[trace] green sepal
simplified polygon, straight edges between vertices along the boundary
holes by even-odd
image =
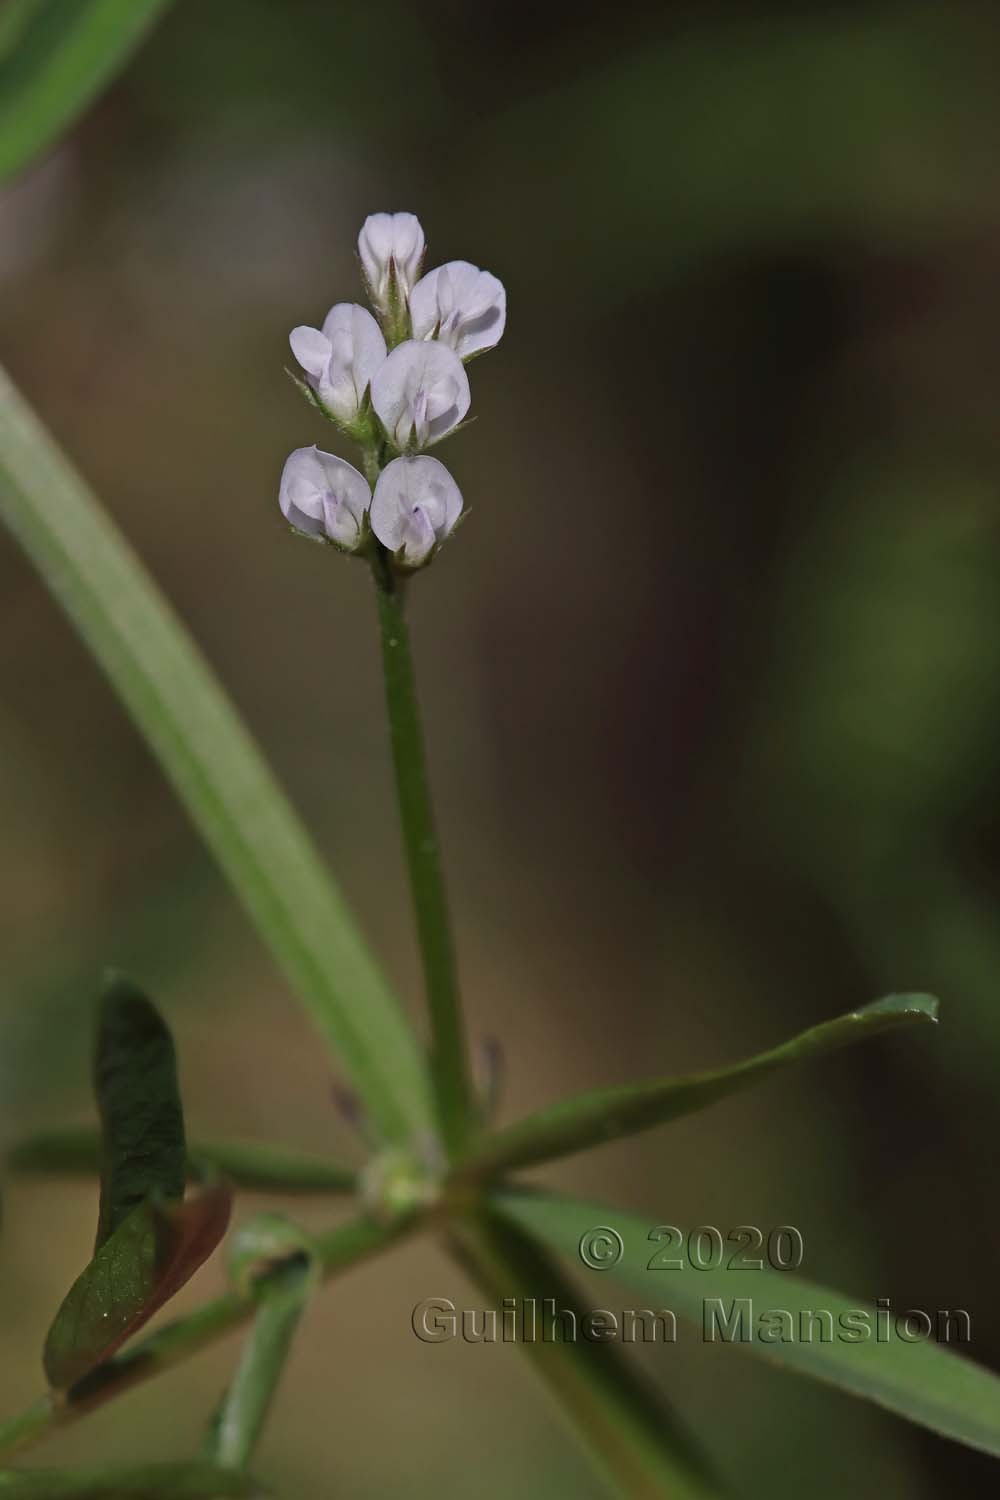
[[[381,324],[387,347],[390,351],[402,343],[412,338],[412,322],[407,298],[401,286],[394,257],[390,257],[388,272],[387,307],[381,318]]]

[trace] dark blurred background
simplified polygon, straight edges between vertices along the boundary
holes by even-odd
[[[431,242],[429,262],[469,257],[507,283],[511,317],[503,345],[471,368],[476,425],[442,450],[474,514],[412,596],[414,630],[473,1035],[500,1035],[508,1058],[507,1119],[571,1088],[723,1062],[895,988],[940,993],[942,1028],[873,1043],[657,1133],[546,1170],[541,1179],[611,1199],[657,1222],[799,1226],[808,1276],[893,1305],[969,1309],[977,1358],[1000,1367],[1000,1310],[995,1292],[1000,813],[994,768],[1000,749],[1000,200],[998,193],[1000,14],[991,4],[576,4],[181,0],[124,76],[66,143],[0,201],[0,350],[176,603],[267,748],[415,1011],[420,991],[389,782],[372,604],[364,570],[288,536],[276,509],[277,477],[290,448],[332,438],[282,374],[288,329],[359,293],[353,242],[367,212],[416,210]],[[331,1104],[328,1061],[111,694],[13,543],[0,539],[0,950],[3,954],[0,1060],[4,1134],[88,1115],[89,1004],[103,963],[128,966],[158,994],[177,1032],[192,1132],[252,1134],[357,1155]],[[286,1495],[548,1497],[604,1494],[517,1349],[419,1344],[408,1326],[414,1301],[439,1294],[482,1305],[435,1247],[419,1245],[328,1290],[297,1347],[258,1466]],[[996,1491],[992,1462],[690,1333],[648,1360],[744,1495],[895,1500]],[[94,1186],[13,1183],[6,1192],[0,1399],[13,1410],[40,1387],[39,1343],[52,1310],[91,1249]],[[189,1452],[234,1355],[230,1345],[131,1395],[47,1447],[51,1462]],[[213,1265],[184,1297],[199,1301],[221,1275]],[[310,1203],[299,1216],[327,1224],[331,1208]]]

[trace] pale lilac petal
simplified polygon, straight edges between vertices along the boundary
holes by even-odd
[[[289,341],[294,357],[303,369],[317,381],[325,376],[331,353],[331,345],[328,337],[320,330],[307,326],[299,326],[292,330]]]
[[[279,502],[282,513],[293,528],[309,535],[325,538],[352,551],[361,540],[363,517],[371,502],[370,488],[365,478],[346,461],[312,446],[295,450],[286,461],[280,483]]]
[[[417,283],[409,297],[413,337],[418,340],[437,339],[451,347],[463,359],[497,344],[504,331],[506,319],[506,294],[502,283],[492,274],[464,261],[454,261],[432,270]]]
[[[394,459],[380,474],[371,506],[370,519],[373,532],[386,548],[410,567],[420,566],[450,533],[461,514],[462,498],[459,488],[445,466],[429,455]]]
[[[371,386],[372,404],[386,431],[397,448],[426,447],[443,437],[462,421],[469,408],[471,397],[467,375],[458,356],[442,343],[408,340],[392,351],[376,373]]]
[[[377,323],[368,310],[356,304],[342,303],[330,308],[321,331],[305,326],[294,329],[289,339],[296,358],[307,374],[309,384],[332,415],[348,428],[357,420],[361,404],[372,377],[386,357],[385,342]]]
[[[424,233],[418,219],[411,213],[378,213],[367,217],[359,235],[358,248],[365,279],[375,306],[382,312],[387,311],[390,263],[395,264],[398,283],[403,297],[407,298],[419,275],[425,249]]]
[[[323,324],[322,333],[331,343],[331,380],[335,369],[343,369],[355,391],[355,409],[359,405],[373,377],[386,358],[385,340],[376,320],[366,308],[354,303],[340,303],[331,308]]]

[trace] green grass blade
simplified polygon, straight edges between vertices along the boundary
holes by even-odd
[[[642,1307],[667,1308],[695,1325],[690,1338],[704,1338],[707,1317],[717,1332],[721,1325],[714,1311],[717,1303],[735,1336],[732,1340],[745,1350],[854,1394],[966,1445],[1000,1457],[1000,1377],[936,1342],[906,1342],[897,1331],[896,1316],[906,1309],[890,1310],[886,1340],[874,1306],[782,1271],[738,1267],[722,1262],[718,1269],[700,1270],[689,1264],[669,1269],[649,1269],[649,1261],[663,1250],[662,1242],[650,1241],[650,1223],[614,1209],[544,1193],[498,1192],[492,1200],[499,1213],[581,1265],[581,1244],[596,1226],[609,1226],[622,1238],[622,1258],[606,1269],[639,1296]],[[833,1329],[831,1341],[820,1342],[817,1326],[804,1318],[809,1313],[831,1314]],[[607,1306],[607,1273],[588,1273],[600,1287],[600,1305]],[[770,1309],[784,1309],[791,1321],[766,1322],[761,1316]],[[789,1325],[794,1336],[776,1342],[760,1336],[762,1330],[787,1332]],[[869,1336],[858,1342],[850,1342],[852,1326],[868,1328]],[[738,1318],[749,1307],[746,1337]]]
[[[0,371],[0,513],[31,558],[116,689],[264,938],[327,1039],[340,1054],[375,1126],[390,1140],[428,1129],[433,1119],[423,1060],[416,1041],[314,847],[203,658],[129,546],[7,378]]]
[[[891,995],[837,1019],[814,1027],[780,1046],[726,1068],[680,1077],[672,1077],[641,1084],[599,1089],[565,1099],[479,1141],[460,1173],[463,1178],[483,1178],[501,1171],[536,1164],[641,1131],[706,1107],[781,1069],[811,1059],[900,1026],[937,1020],[937,1000],[923,994]]]
[[[350,1194],[357,1189],[357,1171],[321,1155],[261,1142],[196,1140],[188,1144],[188,1179],[202,1179],[206,1164],[229,1178],[239,1188],[288,1194]],[[90,1127],[67,1127],[38,1132],[13,1146],[6,1156],[10,1170],[58,1175],[94,1174],[100,1170],[100,1132]]]
[[[520,1339],[519,1345],[547,1384],[598,1467],[626,1500],[706,1500],[720,1493],[700,1453],[680,1425],[660,1392],[645,1379],[633,1361],[626,1361],[611,1343]],[[545,1250],[513,1223],[491,1215],[459,1227],[452,1241],[452,1251],[495,1308],[507,1305],[505,1297],[522,1307],[532,1299],[554,1298],[557,1307],[579,1311],[579,1294]]]
[[[0,183],[20,171],[67,130],[102,89],[125,64],[152,25],[166,9],[171,0],[12,0],[0,23]]]

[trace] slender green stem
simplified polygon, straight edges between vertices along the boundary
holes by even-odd
[[[387,706],[398,803],[431,1022],[431,1075],[443,1138],[453,1157],[464,1147],[473,1113],[465,1034],[443,872],[435,827],[404,603],[404,582],[393,571],[384,550],[379,549],[373,559]]]
[[[569,1419],[576,1434],[618,1492],[632,1500],[718,1500],[720,1491],[704,1459],[662,1396],[611,1343],[534,1335],[527,1331],[527,1321],[548,1301],[580,1320],[588,1315],[580,1309],[576,1291],[542,1247],[525,1233],[507,1233],[508,1226],[485,1213],[455,1226],[450,1245],[459,1262],[498,1309],[522,1309],[518,1344],[531,1361]]]
[[[347,1194],[357,1191],[357,1171],[320,1155],[263,1142],[213,1140],[188,1142],[188,1176],[198,1177],[204,1164],[212,1164],[239,1187],[293,1194]],[[42,1131],[14,1145],[6,1162],[12,1170],[60,1175],[99,1171],[100,1133],[92,1127],[65,1127]]]
[[[251,1476],[204,1462],[161,1462],[126,1466],[62,1469],[32,1469],[0,1475],[0,1492],[5,1500],[229,1500],[232,1496],[246,1500],[259,1500],[264,1492]]]
[[[158,1375],[194,1355],[252,1318],[259,1303],[253,1295],[230,1291],[205,1304],[188,1317],[171,1323],[104,1363],[64,1395],[49,1393],[0,1427],[0,1461],[37,1443],[52,1431],[71,1424],[140,1383]],[[327,1278],[388,1248],[416,1227],[417,1220],[410,1216],[386,1225],[360,1218],[317,1237],[322,1278]]]

